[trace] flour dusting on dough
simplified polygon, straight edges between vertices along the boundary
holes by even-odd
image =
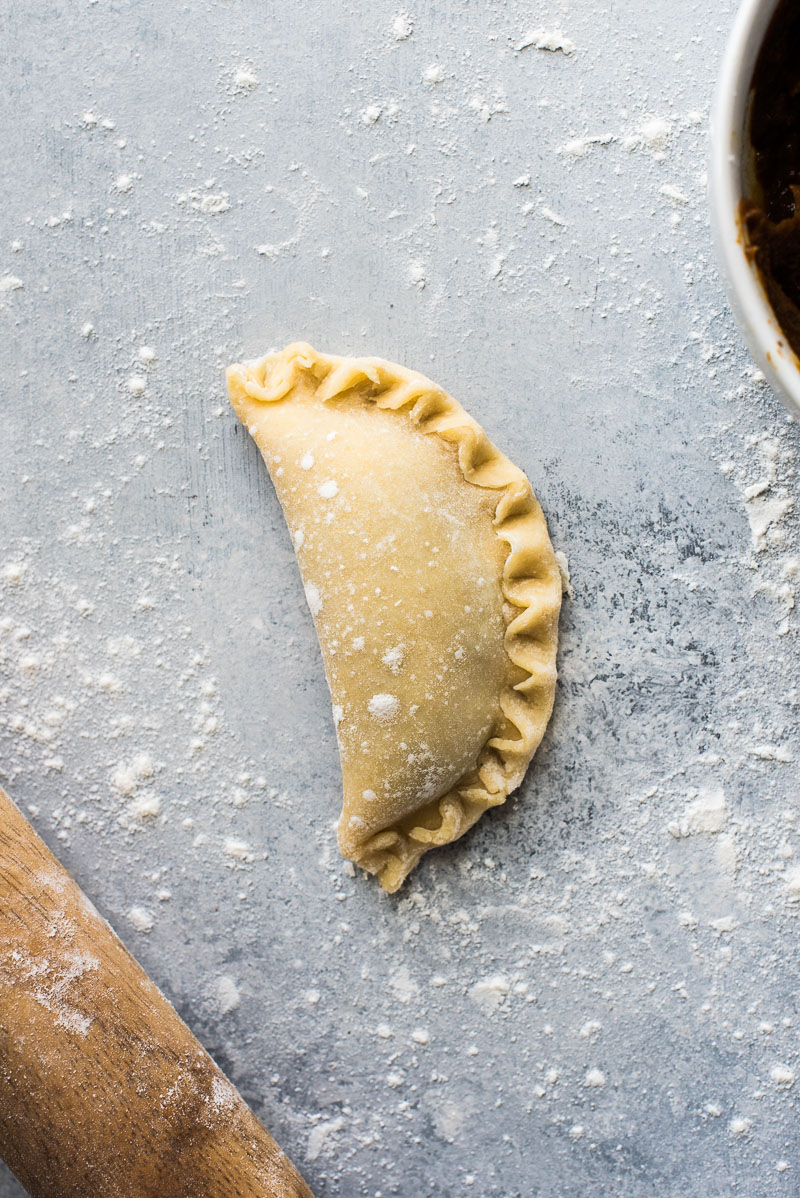
[[[320,592],[317,586],[313,582],[309,581],[305,583],[304,589],[308,606],[313,616],[317,616],[320,612],[322,608],[322,600]]]
[[[399,700],[395,695],[387,693],[377,693],[373,695],[368,704],[368,710],[370,715],[380,722],[385,722],[391,720],[398,714],[400,706]]]

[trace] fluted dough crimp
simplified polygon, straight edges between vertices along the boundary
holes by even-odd
[[[480,427],[449,394],[422,375],[380,359],[327,356],[300,342],[256,361],[230,366],[227,376],[231,403],[265,458],[289,525],[321,647],[332,700],[343,773],[343,808],[337,829],[341,853],[378,877],[386,890],[396,890],[424,852],[463,836],[487,808],[501,804],[520,783],[545,730],[553,707],[561,580],[542,512],[525,475],[490,442]]]

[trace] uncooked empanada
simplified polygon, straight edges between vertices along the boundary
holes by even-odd
[[[386,890],[396,890],[424,852],[460,837],[488,807],[500,804],[519,784],[547,725],[553,704],[561,581],[544,518],[525,475],[490,443],[477,423],[444,391],[422,375],[376,358],[351,359],[318,353],[303,342],[257,361],[228,368],[230,401],[264,456],[289,526],[323,654],[340,750],[344,796],[337,836],[342,854],[377,876]]]

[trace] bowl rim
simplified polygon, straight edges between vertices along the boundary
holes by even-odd
[[[710,132],[709,194],[714,242],[734,314],[751,353],[792,415],[800,417],[800,365],[777,320],[758,274],[746,254],[739,213],[740,203],[744,196],[742,182],[742,158],[751,81],[756,61],[766,32],[780,0],[743,0],[737,12],[722,60],[711,111]]]

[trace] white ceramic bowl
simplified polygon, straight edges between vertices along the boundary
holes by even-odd
[[[739,206],[744,194],[744,181],[753,174],[748,134],[751,82],[758,53],[779,0],[742,0],[723,58],[711,115],[711,154],[709,183],[713,232],[718,259],[724,275],[732,308],[749,349],[776,392],[794,416],[800,416],[800,366],[777,321],[757,273],[747,257],[739,216]]]

